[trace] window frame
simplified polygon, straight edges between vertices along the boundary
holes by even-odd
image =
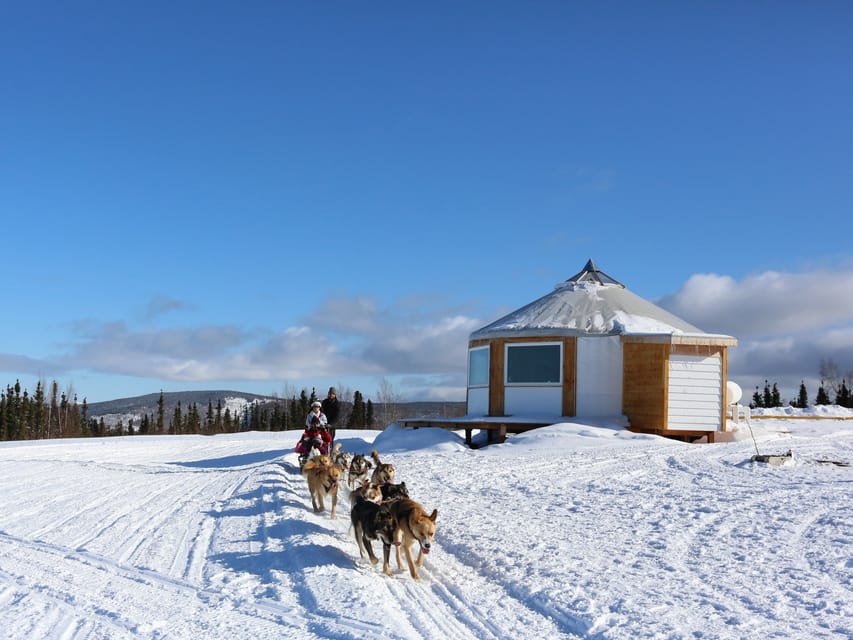
[[[518,342],[506,343],[504,354],[504,384],[507,386],[562,386],[564,375],[563,368],[563,353],[564,347],[562,341],[543,341],[541,342]],[[511,369],[511,360],[510,353],[512,349],[538,348],[536,347],[557,347],[557,356],[556,360],[557,370],[557,380],[544,380],[540,379],[536,380],[510,381]]]
[[[488,387],[490,378],[490,348],[487,344],[486,346],[474,347],[468,349],[468,369],[467,382],[468,388],[475,388]],[[472,382],[472,357],[475,352],[485,352],[485,378],[483,382]]]

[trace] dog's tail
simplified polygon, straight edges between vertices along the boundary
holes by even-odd
[[[333,454],[336,454],[340,452],[342,447],[342,445],[339,441],[338,443],[336,443],[333,450]]]
[[[381,464],[381,463],[378,452],[375,448],[371,450],[371,456],[377,466]]]

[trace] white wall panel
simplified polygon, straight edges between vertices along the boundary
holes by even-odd
[[[485,387],[468,388],[467,416],[484,416],[488,414],[489,408],[489,389]]]
[[[609,337],[577,338],[576,403],[576,413],[577,417],[617,416],[622,414],[623,358],[622,344],[619,336],[607,336]]]
[[[696,356],[674,355],[670,358],[669,374],[668,429],[707,431],[719,430],[722,422],[722,385],[721,358],[714,356]]]

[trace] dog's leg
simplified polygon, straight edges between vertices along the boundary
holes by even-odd
[[[398,570],[402,571],[403,567],[401,553],[401,547],[403,544],[403,533],[398,524],[398,528],[395,533],[395,553]]]
[[[372,543],[370,539],[367,535],[363,534],[363,540],[370,558],[370,562],[374,565],[378,564],[378,559],[375,555],[372,547]]]
[[[364,547],[363,538],[363,530],[360,521],[353,521],[353,525],[355,537],[359,548],[360,553],[360,557],[363,559],[366,555],[366,551]]]
[[[338,495],[337,486],[332,489],[332,501],[331,514],[331,518],[336,518],[337,495]]]
[[[404,551],[411,576],[414,579],[419,580],[419,575],[416,568],[412,555],[410,545],[404,542]]]
[[[390,549],[391,545],[388,544],[383,541],[383,572],[388,576],[392,576],[392,573],[390,565]]]

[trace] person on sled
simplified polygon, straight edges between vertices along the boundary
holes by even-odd
[[[317,401],[312,404],[311,411],[306,418],[306,428],[295,450],[299,454],[301,463],[307,458],[313,448],[317,448],[322,455],[329,455],[331,447],[331,434],[327,428],[327,423],[325,415],[321,412],[321,403]]]

